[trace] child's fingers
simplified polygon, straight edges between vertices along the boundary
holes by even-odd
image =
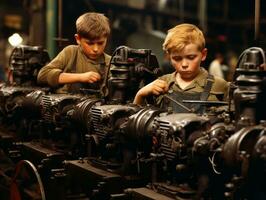
[[[155,83],[166,91],[168,90],[168,86],[167,82],[162,80],[159,80]]]
[[[154,86],[153,91],[153,93],[156,95],[160,95],[158,94],[164,93],[164,88],[163,88],[159,86]]]
[[[98,79],[102,78],[101,77],[99,73],[95,72],[91,72],[91,77]]]

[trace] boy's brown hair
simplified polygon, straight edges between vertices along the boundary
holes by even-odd
[[[182,51],[185,46],[192,43],[192,44],[196,44],[198,47],[199,51],[202,51],[205,47],[205,40],[204,36],[202,32],[199,28],[192,24],[188,24],[184,23],[176,26],[173,28],[168,30],[167,35],[163,44],[163,50],[164,50],[168,53],[176,51],[178,52]]]
[[[110,28],[109,19],[101,13],[89,12],[80,16],[76,21],[76,27],[77,35],[78,33],[81,37],[92,40],[101,38],[102,37],[108,37],[110,34]]]

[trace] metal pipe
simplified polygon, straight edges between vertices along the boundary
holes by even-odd
[[[198,13],[199,23],[204,33],[208,32],[207,31],[207,1],[205,0],[200,0],[198,9]]]
[[[258,40],[260,29],[259,30],[260,20],[260,0],[255,0],[255,24],[254,22],[255,28],[255,35],[254,37],[255,41]]]
[[[184,12],[185,14],[184,7],[184,0],[179,0],[179,8],[180,16],[179,14],[180,18],[180,22],[181,20],[183,23],[184,19]]]
[[[52,58],[55,56],[56,52],[56,46],[55,41],[54,39],[56,35],[57,23],[57,1],[51,0],[47,0],[46,3],[47,10],[46,15],[46,43],[47,49],[51,58]]]

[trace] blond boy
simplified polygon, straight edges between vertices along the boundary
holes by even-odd
[[[180,24],[169,30],[167,35],[163,44],[163,48],[169,55],[171,63],[175,69],[174,73],[165,75],[152,82],[139,90],[136,95],[134,101],[135,104],[143,104],[147,96],[155,96],[157,104],[162,107],[172,107],[175,112],[188,112],[192,111],[197,112],[202,112],[202,105],[198,103],[184,103],[184,101],[222,101],[227,99],[228,90],[229,84],[224,80],[218,77],[214,77],[208,74],[208,73],[205,69],[201,67],[201,62],[205,60],[207,55],[207,50],[205,47],[205,39],[201,30],[193,24]]]

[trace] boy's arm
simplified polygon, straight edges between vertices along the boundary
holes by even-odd
[[[61,72],[63,71],[59,68],[56,68],[53,64],[52,66],[50,62],[49,64],[48,64],[42,68],[41,69],[38,74],[37,79],[38,83],[41,84],[47,84],[53,87],[56,87],[58,84],[58,78]]]
[[[100,80],[101,78],[100,74],[92,71],[83,73],[70,73],[72,65],[76,63],[75,61],[77,54],[77,50],[74,45],[70,45],[65,48],[49,63],[40,70],[37,77],[38,83],[43,84],[47,84],[53,87],[57,87],[60,84],[64,84],[81,82],[86,83],[93,83]]]
[[[141,105],[143,104],[146,97],[151,95],[155,95],[157,96],[164,93],[168,91],[168,86],[167,82],[163,81],[164,80],[157,79],[139,90],[136,95],[133,102],[135,104]]]
[[[64,73],[66,72],[60,73],[58,80],[59,85],[60,84],[75,83],[79,82],[86,83],[93,83],[99,81],[101,78],[100,74],[96,72],[90,71],[91,72],[79,73]]]
[[[137,93],[134,99],[133,103],[139,105],[140,105],[144,104],[145,96],[142,95],[141,90],[141,88]]]
[[[68,63],[72,63],[74,53],[73,48],[69,47],[67,47],[64,49],[49,63],[40,69],[39,74],[38,72],[37,80],[39,84],[47,84],[53,87],[57,87],[58,85],[58,83],[59,75],[63,72],[67,70],[66,68],[67,68]]]

